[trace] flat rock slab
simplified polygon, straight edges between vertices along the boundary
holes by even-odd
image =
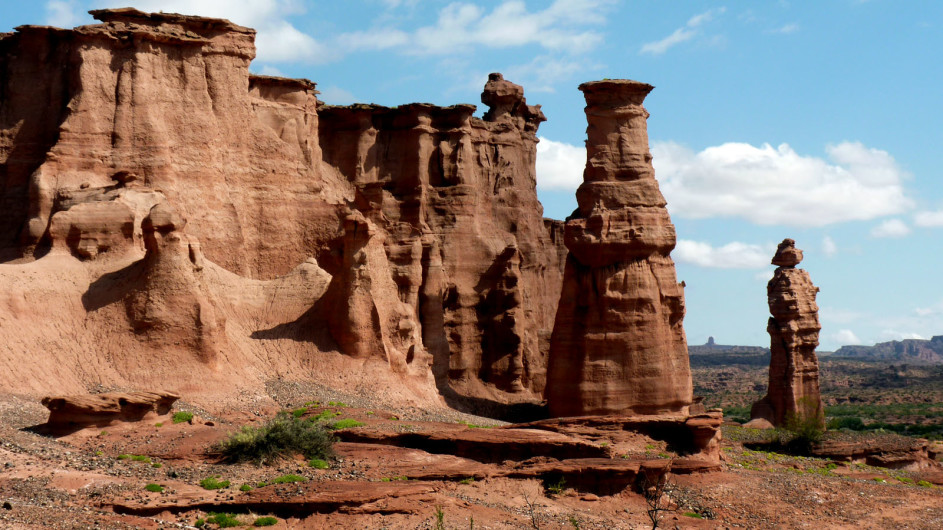
[[[436,454],[445,454],[487,463],[499,463],[507,461],[524,461],[534,457],[544,456],[560,460],[575,458],[594,457],[602,458],[610,456],[609,449],[559,433],[543,430],[522,428],[516,429],[492,429],[471,428],[463,430],[448,432],[411,432],[405,433],[385,432],[363,429],[340,430],[337,435],[340,440],[347,442],[381,444],[417,449]]]
[[[181,396],[168,392],[127,392],[64,396],[51,396],[43,398],[41,402],[50,412],[49,420],[41,428],[52,433],[69,433],[89,426],[102,427],[117,422],[133,422],[169,413],[174,402]]]
[[[481,463],[474,460],[448,455],[429,453],[421,450],[381,444],[368,444],[339,442],[334,445],[334,452],[341,458],[362,462],[369,462],[370,469],[366,471],[369,478],[383,478],[404,477],[416,480],[460,480],[471,478],[479,480],[496,474],[497,470],[495,466]]]
[[[337,482],[311,482],[269,486],[224,498],[206,499],[184,504],[177,499],[137,500],[125,500],[102,503],[101,508],[112,509],[115,513],[145,516],[153,516],[164,512],[175,513],[195,510],[224,512],[237,512],[250,511],[256,513],[273,514],[280,517],[303,517],[315,513],[329,513],[344,509],[355,509],[373,505],[374,513],[382,513],[380,500],[399,499],[399,503],[393,503],[396,513],[401,513],[410,498],[418,505],[435,492],[434,486],[428,483],[416,482],[385,482],[341,481]]]

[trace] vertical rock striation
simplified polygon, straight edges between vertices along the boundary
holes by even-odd
[[[768,322],[767,330],[771,338],[771,355],[768,392],[766,396],[754,404],[751,411],[751,417],[766,419],[776,426],[786,426],[792,421],[824,421],[823,404],[820,395],[818,365],[815,349],[818,345],[820,326],[817,313],[816,293],[820,290],[813,285],[807,271],[795,268],[803,258],[802,250],[796,248],[794,239],[783,239],[770,263],[778,266],[767,286],[768,301],[771,317]]]
[[[629,80],[609,80],[581,84],[587,103],[587,159],[583,183],[577,191],[578,208],[565,224],[565,244],[569,251],[565,267],[563,285],[550,346],[546,396],[552,416],[570,416],[587,414],[685,412],[692,401],[692,383],[682,322],[684,311],[683,286],[678,283],[670,253],[677,239],[655,177],[648,145],[646,120],[649,115],[641,104],[653,86]]]

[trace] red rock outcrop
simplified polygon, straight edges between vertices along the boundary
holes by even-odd
[[[692,402],[692,384],[682,320],[684,315],[683,286],[678,283],[670,253],[677,239],[655,177],[648,146],[646,120],[649,114],[641,104],[653,86],[629,80],[609,80],[581,84],[587,103],[587,163],[577,197],[579,207],[565,223],[565,244],[569,251],[550,348],[546,394],[551,416],[574,416],[590,414],[684,412]]]
[[[168,392],[131,392],[127,393],[110,393],[91,395],[63,396],[50,396],[42,399],[42,404],[51,411],[47,423],[41,427],[51,432],[56,433],[70,432],[89,426],[102,427],[117,422],[131,422],[149,419],[169,413],[173,404],[181,396]]]
[[[559,296],[564,255],[560,223],[543,219],[536,193],[536,130],[544,118],[539,107],[526,104],[522,88],[492,73],[481,98],[490,109],[478,120],[474,105],[319,106],[314,82],[248,74],[254,53],[254,31],[223,20],[123,9],[92,11],[101,24],[68,29],[26,25],[0,37],[0,229],[0,370],[11,374],[7,388],[24,392],[79,391],[91,383],[120,386],[161,384],[189,394],[235,394],[235,387],[261,387],[267,378],[313,380],[360,392],[393,386],[389,396],[481,406],[539,400],[545,387],[547,350]]]
[[[819,289],[813,285],[807,271],[796,268],[803,258],[802,251],[796,248],[794,239],[784,239],[779,245],[771,263],[778,266],[767,286],[768,302],[771,315],[767,329],[771,339],[771,354],[768,392],[762,399],[754,404],[751,411],[751,418],[763,418],[778,426],[785,426],[790,422],[819,421],[824,427],[824,409],[820,394],[818,364],[815,349],[818,345],[820,326],[817,312],[816,295]]]

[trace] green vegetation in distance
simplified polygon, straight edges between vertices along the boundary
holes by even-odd
[[[326,459],[332,456],[334,439],[328,430],[320,423],[297,419],[290,414],[282,412],[258,428],[246,426],[226,439],[215,445],[213,449],[222,455],[226,461],[233,462],[250,461],[259,464],[267,463],[296,454],[301,454],[309,459],[319,458]]]
[[[153,483],[150,483],[145,486],[145,490],[150,492],[161,493],[165,490],[164,489],[161,485]]]
[[[172,419],[173,424],[177,424],[185,422],[189,422],[193,419],[194,415],[192,412],[186,411],[181,411],[173,414]]]
[[[308,463],[309,466],[316,469],[327,469],[330,467],[328,462],[326,460],[315,458],[316,459],[311,459]]]
[[[345,419],[341,419],[333,423],[328,427],[332,430],[338,430],[359,427],[365,424],[349,417]]]
[[[259,517],[254,521],[253,526],[258,527],[272,526],[278,524],[278,518],[269,516],[265,516],[263,517]]]
[[[202,487],[207,490],[212,490],[228,488],[231,484],[229,480],[220,481],[218,475],[213,477],[208,477],[200,481],[199,484]]]

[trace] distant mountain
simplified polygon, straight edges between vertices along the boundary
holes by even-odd
[[[703,345],[688,346],[691,367],[704,367],[737,365],[768,366],[770,361],[770,348],[754,346],[724,345],[716,344],[713,337],[709,337],[708,342]]]
[[[930,340],[918,339],[910,339],[880,343],[870,346],[853,345],[840,347],[833,355],[837,357],[855,358],[865,360],[885,360],[936,363],[943,363],[943,336],[934,336]]]
[[[722,353],[740,355],[769,355],[769,348],[756,346],[724,345],[716,344],[712,335],[704,345],[688,345],[689,355],[710,355]]]

